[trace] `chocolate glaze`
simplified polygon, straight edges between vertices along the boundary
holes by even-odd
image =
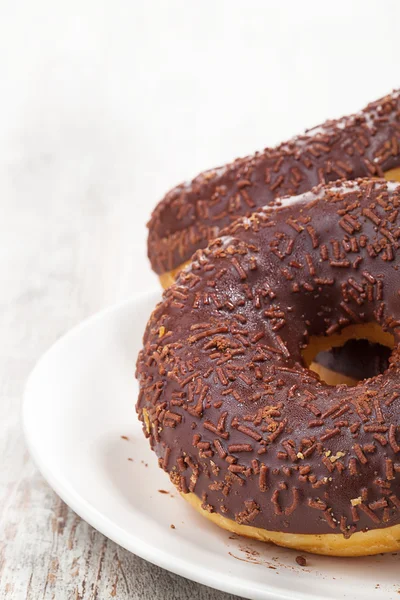
[[[400,524],[400,381],[399,377],[400,273],[396,259],[400,236],[400,185],[379,180],[359,180],[314,188],[289,208],[263,209],[234,223],[204,250],[199,250],[190,264],[166,292],[148,322],[136,366],[140,389],[137,410],[161,466],[182,493],[193,492],[202,499],[203,507],[244,524],[293,533],[341,533],[351,535],[354,531]],[[351,388],[345,386],[329,387],[303,366],[301,351],[309,336],[333,333],[352,323],[376,322],[395,336],[395,346],[388,371]]]
[[[205,247],[211,239],[217,236],[220,230],[239,216],[266,205],[273,205],[278,197],[303,193],[319,183],[324,183],[343,178],[350,180],[359,177],[382,176],[385,171],[400,165],[400,91],[395,92],[369,105],[360,113],[337,120],[331,120],[273,149],[266,149],[249,157],[238,159],[229,165],[204,172],[188,183],[182,184],[171,190],[156,207],[149,222],[148,255],[153,269],[159,274],[172,270],[190,258],[195,250]]]

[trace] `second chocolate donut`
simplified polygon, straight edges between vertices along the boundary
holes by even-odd
[[[331,120],[273,149],[266,149],[222,167],[204,172],[190,182],[182,184],[171,190],[156,207],[149,222],[148,255],[153,269],[160,277],[162,285],[166,287],[172,283],[175,274],[197,249],[206,247],[209,240],[218,236],[220,229],[228,225],[239,216],[251,212],[258,207],[275,204],[278,198],[287,195],[295,195],[309,190],[318,183],[325,183],[339,179],[354,179],[358,177],[384,176],[388,179],[400,179],[400,123],[400,93],[398,89],[385,97],[370,104],[359,113],[336,120]]]

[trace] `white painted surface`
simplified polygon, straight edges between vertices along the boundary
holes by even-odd
[[[0,598],[112,598],[114,579],[118,600],[129,598],[221,598],[225,596],[172,576],[119,549],[74,516],[45,485],[26,454],[19,424],[20,397],[27,375],[41,353],[68,328],[101,307],[125,298],[137,290],[158,285],[145,259],[146,221],[153,206],[168,188],[206,168],[279,141],[327,118],[354,111],[398,85],[398,31],[400,4],[395,0],[352,0],[291,2],[222,0],[192,2],[172,0],[95,2],[91,1],[0,1],[0,493]]]

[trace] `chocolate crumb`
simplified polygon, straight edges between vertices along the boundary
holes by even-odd
[[[307,561],[305,557],[300,555],[296,557],[296,563],[301,566],[304,567],[307,565]]]
[[[123,435],[119,436],[121,437],[121,439],[128,441],[129,441],[129,440],[128,436]]]
[[[176,529],[175,525],[173,524],[171,524],[170,527],[172,529]]]
[[[159,489],[158,492],[162,494],[168,494],[169,492],[165,490],[161,489]]]

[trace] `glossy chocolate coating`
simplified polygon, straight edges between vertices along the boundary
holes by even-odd
[[[346,536],[360,530],[384,527],[400,523],[400,385],[398,348],[400,320],[400,272],[397,259],[400,235],[400,185],[382,180],[359,180],[317,187],[292,203],[293,199],[284,200],[285,207],[274,209],[265,208],[234,223],[204,250],[198,250],[191,263],[166,292],[148,322],[136,368],[140,389],[137,411],[159,461],[182,493],[193,492],[203,500],[203,507],[241,523],[276,531],[320,534],[341,532]],[[302,365],[302,350],[310,336],[336,333],[350,324],[376,322],[395,337],[395,346],[388,370],[351,388],[346,386],[328,387]]]
[[[360,113],[337,120],[331,120],[273,149],[267,149],[252,156],[239,159],[228,165],[200,174],[191,182],[179,185],[168,193],[155,209],[149,223],[148,254],[152,267],[156,273],[161,274],[178,267],[192,256],[195,250],[203,247],[238,216],[247,214],[259,207],[275,204],[278,197],[303,193],[319,183],[325,183],[342,178],[350,180],[359,177],[383,176],[383,172],[400,165],[400,92],[395,92],[369,105]]]

